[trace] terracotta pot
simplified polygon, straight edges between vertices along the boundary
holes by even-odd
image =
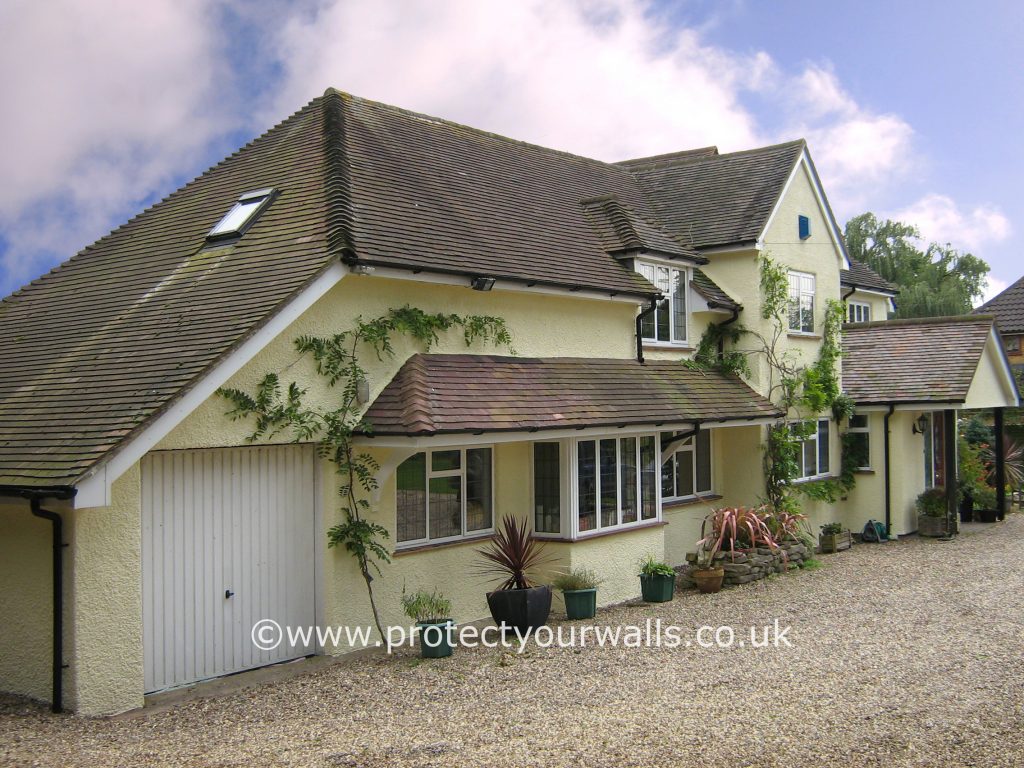
[[[699,591],[703,593],[715,593],[721,590],[724,577],[724,567],[717,567],[709,569],[695,569],[691,570],[690,575],[693,579]]]

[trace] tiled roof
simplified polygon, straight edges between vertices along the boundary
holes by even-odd
[[[923,403],[964,402],[992,327],[992,316],[959,316],[955,317],[896,320],[844,325],[842,334],[844,354],[842,366],[843,390],[858,404]]]
[[[865,264],[850,258],[850,270],[842,270],[840,274],[841,285],[853,288],[860,288],[896,295],[900,292],[897,287],[883,278]]]
[[[805,146],[803,140],[740,152],[720,154],[712,147],[697,151],[624,161],[619,165],[634,172],[666,227],[686,242],[702,248],[754,242],[760,237],[789,177]]]
[[[779,410],[736,377],[691,369],[678,362],[569,358],[523,358],[502,356],[417,354],[406,362],[365,414],[376,435],[418,435],[545,430],[568,428],[655,425],[695,421],[717,422],[779,416]]]
[[[1022,277],[1013,284],[995,297],[974,311],[995,316],[997,326],[1001,333],[1024,334],[1024,277]]]
[[[641,251],[672,257],[681,257],[700,263],[706,263],[707,259],[701,256],[692,248],[678,241],[653,222],[645,219],[620,201],[616,196],[604,196],[580,202],[606,253],[618,255]]]
[[[733,299],[700,269],[693,269],[691,284],[696,291],[706,300],[710,308],[741,309],[741,305]]]

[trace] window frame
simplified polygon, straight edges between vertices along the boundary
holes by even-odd
[[[801,474],[794,478],[793,483],[810,482],[830,477],[832,460],[831,441],[832,437],[831,422],[828,418],[806,419],[804,421],[791,423],[791,428],[799,424],[815,423],[814,433],[800,441],[800,450],[799,461]],[[816,473],[810,474],[804,474],[805,445],[813,441],[815,448],[815,465]],[[821,455],[820,434],[823,423],[826,428],[826,438],[828,442],[828,465],[822,472],[821,463]]]
[[[277,196],[278,192],[276,188],[271,187],[254,190],[241,194],[231,207],[217,222],[209,231],[206,237],[207,242],[218,242],[240,238],[259,218]],[[232,216],[240,207],[251,203],[256,201],[252,209],[240,224],[230,229],[218,231]]]
[[[848,322],[852,323],[871,322],[871,306],[869,302],[855,301],[847,301],[847,318]],[[855,319],[856,313],[861,315],[861,319]]]
[[[858,466],[854,469],[858,471],[871,471],[873,468],[871,461],[871,422],[870,415],[866,413],[855,413],[850,418],[848,423],[847,432],[856,435],[863,434],[865,442],[865,454],[867,458],[867,464]],[[863,426],[854,427],[854,419],[863,417],[864,421]]]
[[[455,542],[492,535],[495,531],[496,497],[495,449],[493,443],[479,445],[436,447],[416,451],[403,459],[395,469],[395,551],[410,548]],[[398,494],[398,470],[405,462],[420,454],[425,454],[425,495],[424,502],[425,538],[398,541],[398,517],[399,513]],[[430,479],[450,477],[460,477],[461,515],[460,519],[461,533],[453,536],[434,538],[430,538]],[[468,495],[468,470],[467,451],[490,449],[490,502],[491,518],[490,527],[467,531]],[[434,471],[432,457],[434,453],[442,453],[456,450],[460,452],[460,468],[456,470],[442,470]]]
[[[680,453],[690,453],[694,493],[687,495],[665,495],[664,488],[660,491],[662,502],[670,504],[685,501],[694,500],[715,495],[715,471],[713,430],[702,430],[688,439],[689,444],[682,440],[678,447],[673,450],[671,455],[662,464],[663,471],[666,464],[673,461],[673,489],[677,488],[676,472],[675,465]],[[697,437],[702,434],[707,434],[708,440],[709,488],[705,490],[698,490],[698,456]],[[659,447],[661,439],[675,437],[679,432],[660,432],[659,437]]]
[[[642,336],[642,343],[647,346],[690,347],[689,331],[692,324],[689,295],[692,278],[692,268],[685,265],[651,259],[636,259],[634,263],[634,270],[661,290],[658,280],[658,269],[668,270],[669,295],[658,303],[659,307],[653,314],[653,325],[655,336]],[[682,313],[684,327],[682,338],[677,338],[676,319],[677,315],[675,294],[671,290],[676,280],[676,273],[683,275],[683,284],[679,292],[683,304]],[[658,327],[657,316],[661,310],[661,305],[664,301],[668,303],[669,340],[657,339]],[[651,270],[652,274],[648,275],[644,270]]]
[[[794,270],[788,270],[789,281],[788,292],[789,296],[787,326],[789,335],[813,335],[816,307],[816,278],[815,274]],[[810,329],[804,329],[803,318],[803,300],[806,296],[810,296]],[[793,325],[794,288],[793,283],[795,277],[797,282],[795,302],[798,309],[797,318],[797,327]],[[811,285],[810,291],[804,290],[804,280],[809,280]]]
[[[539,538],[552,538],[557,539],[564,538],[567,525],[567,517],[572,515],[571,509],[572,499],[570,487],[572,481],[568,442],[562,438],[553,440],[538,440],[530,442],[530,455],[529,459],[530,475],[530,501],[532,510],[531,525],[535,536]],[[542,532],[537,529],[536,518],[536,493],[535,448],[538,444],[556,445],[558,449],[559,495],[559,520],[558,531],[552,531]]]
[[[1017,335],[1009,335],[1004,338],[1004,348],[1007,354],[1019,355],[1021,351],[1021,336]]]

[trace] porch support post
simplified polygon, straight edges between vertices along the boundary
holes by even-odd
[[[944,437],[946,502],[947,531],[950,536],[956,532],[958,491],[957,484],[957,446],[956,411],[949,409],[944,411]]]
[[[995,408],[993,412],[994,416],[994,435],[996,502],[997,519],[1001,520],[1005,518],[1006,501],[1005,496],[1005,451],[1004,408]]]

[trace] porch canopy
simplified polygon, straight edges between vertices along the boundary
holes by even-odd
[[[996,433],[995,447],[997,510],[1001,516],[1005,508],[1004,477],[1003,408],[1019,406],[1020,395],[992,316],[963,316],[898,320],[844,325],[843,330],[843,389],[853,400],[859,410],[900,410],[945,411],[945,433],[955,435],[955,414],[957,410],[993,409]],[[952,518],[955,505],[956,456],[954,439],[946,443],[947,511]],[[886,460],[888,468],[888,445],[887,441]]]
[[[679,362],[581,358],[539,358],[475,355],[420,354],[410,357],[370,407],[364,419],[372,426],[371,438],[435,436],[439,435],[554,432],[559,430],[610,429],[647,426],[655,428],[736,423],[760,423],[780,418],[781,411],[735,376],[691,368]]]

